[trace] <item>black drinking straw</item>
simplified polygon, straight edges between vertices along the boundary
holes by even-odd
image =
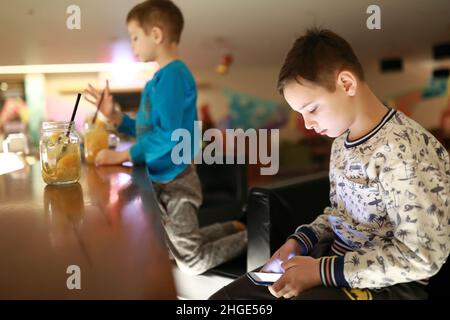
[[[94,115],[92,122],[92,124],[95,124],[96,119],[99,111],[100,109],[100,107],[104,97],[105,90],[103,90],[100,97],[99,101],[97,105],[97,109]]]
[[[72,124],[75,118],[75,117],[79,103],[81,96],[81,95],[79,92],[78,94],[75,106],[74,107],[71,118],[69,125],[68,130],[66,134],[66,137],[69,137]]]
[[[67,129],[66,137],[69,138],[70,133],[72,124],[74,120],[77,110],[81,95],[79,92],[77,98],[76,103],[74,109],[72,113],[71,120],[69,124],[68,131]],[[66,152],[68,143],[64,143],[61,152],[58,157],[58,160],[56,161],[60,161],[59,160],[65,152]]]

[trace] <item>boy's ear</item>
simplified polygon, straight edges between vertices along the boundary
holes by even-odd
[[[356,78],[351,72],[347,71],[342,71],[338,74],[337,78],[337,82],[336,87],[339,87],[343,89],[345,93],[349,96],[355,96],[357,87],[357,80]]]
[[[151,30],[151,34],[150,32],[152,39],[156,42],[154,43],[159,44],[163,42],[164,38],[164,34],[161,28],[156,26],[153,26]]]

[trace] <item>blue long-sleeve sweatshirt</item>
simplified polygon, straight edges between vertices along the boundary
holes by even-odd
[[[195,154],[194,137],[194,126],[197,119],[197,112],[196,107],[197,93],[195,81],[187,66],[181,60],[174,60],[159,70],[146,85],[142,93],[139,107],[135,120],[124,114],[118,131],[136,137],[136,143],[130,148],[130,157],[134,164],[146,163],[151,179],[158,182],[167,182],[173,179],[186,168],[187,163],[175,164],[171,157],[172,150],[181,140],[172,141],[171,137],[174,130],[179,129],[185,129],[190,132],[191,140],[190,158],[193,159]]]

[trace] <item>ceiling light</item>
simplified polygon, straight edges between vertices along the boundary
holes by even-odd
[[[85,64],[57,64],[35,65],[24,65],[4,66],[0,66],[0,74],[18,74],[63,73],[79,73],[112,72],[116,67],[116,63],[87,63]],[[141,71],[148,70],[153,63],[131,62],[128,65],[128,71]]]

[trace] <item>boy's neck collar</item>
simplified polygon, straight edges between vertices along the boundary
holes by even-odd
[[[178,50],[178,49],[177,45],[173,44],[169,45],[164,46],[166,47],[161,47],[158,51],[158,56],[159,56],[156,60],[160,67],[160,69],[164,68],[164,67],[173,62],[179,59]]]
[[[360,138],[353,140],[349,140],[348,136],[348,132],[344,143],[345,148],[349,148],[357,146],[365,142],[375,135],[378,131],[382,129],[387,122],[393,117],[396,112],[396,110],[392,108],[386,107],[387,108],[387,112],[386,113],[378,124],[371,131]]]
[[[175,62],[179,60],[178,58],[174,58],[166,60],[163,62],[158,62],[159,67],[159,71],[160,70]]]

